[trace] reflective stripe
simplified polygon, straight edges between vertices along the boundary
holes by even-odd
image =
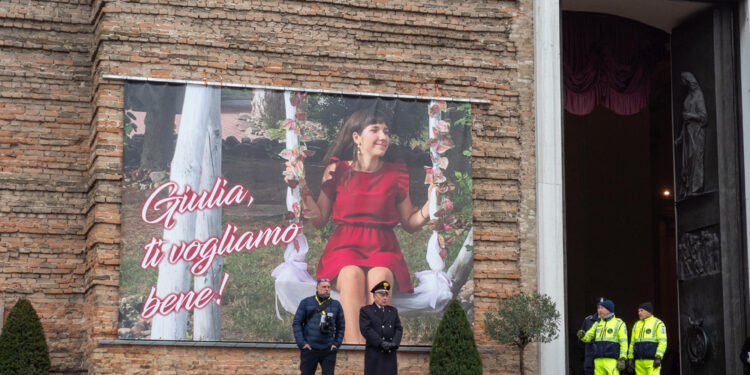
[[[606,321],[601,320],[596,323],[589,332],[594,332],[594,358],[610,358],[614,359],[626,357],[628,348],[627,343],[627,336],[624,322],[618,318],[614,317]]]
[[[636,323],[634,327],[634,331],[638,331],[638,335],[634,340],[634,342],[649,342],[666,341],[666,339],[661,338],[657,339],[656,336],[659,326],[664,324],[660,320],[654,317],[650,317],[645,320],[640,320]],[[652,330],[649,334],[652,337],[644,337],[644,336],[649,328]],[[646,326],[646,320],[649,320],[649,323],[652,323],[650,328]],[[637,328],[640,327],[640,330]]]
[[[596,339],[597,341],[618,342],[617,335],[619,328],[622,323],[622,321],[618,319],[616,323],[615,327],[611,335],[608,334],[606,327],[609,322],[605,320],[604,327],[599,331],[601,332]]]
[[[666,330],[663,322],[654,316],[640,320],[634,325],[633,330],[632,342],[629,350],[628,357],[638,359],[652,359],[658,356],[663,357],[667,345]]]
[[[643,359],[652,359],[655,355],[659,354],[658,347],[660,345],[666,349],[666,343],[661,337],[657,339],[656,337],[660,332],[656,330],[663,326],[663,322],[653,316],[642,320],[637,321],[634,325],[628,352],[628,358]]]

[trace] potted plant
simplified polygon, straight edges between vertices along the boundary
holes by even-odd
[[[499,299],[497,303],[497,310],[485,313],[485,325],[488,335],[503,344],[513,344],[519,348],[519,358],[520,374],[524,375],[524,350],[529,343],[536,342],[549,342],[557,338],[560,315],[554,303],[549,296],[540,294],[536,292],[530,293],[519,292],[504,299]]]

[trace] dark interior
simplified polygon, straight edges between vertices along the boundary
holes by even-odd
[[[679,374],[678,311],[674,207],[670,65],[668,55],[656,63],[652,72],[648,107],[634,115],[619,115],[599,105],[588,115],[579,116],[564,112],[564,169],[567,317],[569,365],[573,374],[582,374],[583,350],[575,335],[585,316],[596,313],[595,298],[603,296],[615,302],[615,314],[627,323],[628,333],[638,318],[636,312],[639,304],[650,300],[654,305],[655,315],[664,321],[668,328],[669,343],[661,374]]]

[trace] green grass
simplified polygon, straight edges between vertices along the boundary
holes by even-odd
[[[146,295],[150,287],[156,285],[158,274],[158,269],[154,268],[143,270],[140,266],[140,259],[133,256],[126,256],[123,254],[120,265],[120,297],[135,295]]]
[[[283,260],[283,247],[276,247],[260,248],[251,253],[234,254],[224,258],[224,269],[230,275],[222,301],[225,301],[225,317],[229,318],[224,320],[223,340],[237,340],[283,342],[293,342],[291,327],[292,315],[282,313],[283,321],[278,320],[275,314],[275,305],[274,280],[270,274],[273,269]]]
[[[427,345],[431,344],[440,321],[442,314],[430,314],[418,317],[401,318],[402,324],[404,331],[402,340],[402,344],[407,345],[415,344],[420,345]]]

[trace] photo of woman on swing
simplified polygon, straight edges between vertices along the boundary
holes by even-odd
[[[390,143],[389,128],[384,116],[370,109],[361,109],[349,117],[324,159],[327,166],[323,176],[321,192],[315,201],[308,189],[304,180],[299,181],[303,192],[303,205],[312,211],[311,221],[316,228],[322,228],[331,217],[337,225],[319,261],[316,274],[316,279],[327,278],[332,280],[339,291],[347,325],[344,341],[349,344],[363,344],[364,340],[359,332],[358,313],[361,306],[372,303],[372,297],[368,291],[379,282],[385,280],[394,285],[399,292],[407,293],[413,290],[409,271],[393,229],[398,223],[407,233],[412,233],[428,222],[429,214],[428,202],[419,207],[414,207],[409,196],[409,177],[405,163],[389,161],[388,150]]]

